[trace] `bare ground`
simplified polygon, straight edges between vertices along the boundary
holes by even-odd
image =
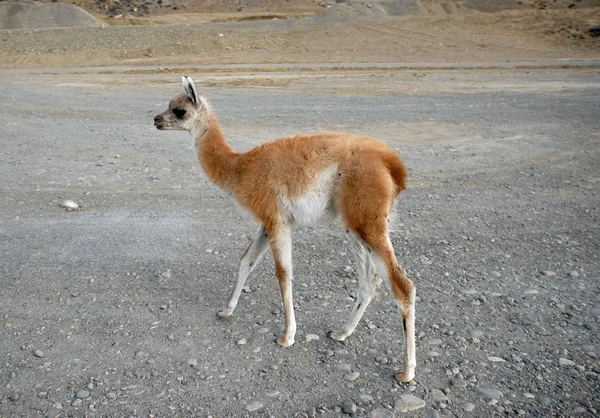
[[[600,290],[598,286],[600,98],[598,41],[585,31],[598,22],[597,8],[586,10],[511,10],[495,14],[405,17],[323,23],[292,21],[222,23],[1,32],[0,193],[0,416],[341,416],[343,407],[358,417],[404,416],[402,395],[411,394],[427,402],[412,416],[596,416],[600,385]],[[190,74],[215,107],[231,145],[240,151],[282,136],[323,131],[365,133],[382,139],[400,152],[411,171],[410,186],[400,199],[391,237],[399,257],[417,286],[418,367],[415,382],[403,386],[392,379],[402,362],[398,312],[384,288],[351,338],[342,345],[326,337],[349,316],[356,288],[351,249],[338,225],[300,229],[295,233],[295,295],[299,332],[296,345],[286,351],[273,342],[283,325],[279,297],[270,258],[253,275],[232,321],[216,319],[232,287],[239,257],[255,227],[200,172],[189,135],[155,131],[150,121],[180,89],[179,75]],[[58,206],[66,199],[74,199],[83,209],[69,213]]]

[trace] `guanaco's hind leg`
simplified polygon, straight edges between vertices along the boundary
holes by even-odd
[[[351,314],[347,322],[340,331],[333,331],[328,335],[333,339],[339,341],[343,341],[352,334],[363,315],[367,307],[374,296],[381,281],[374,267],[372,258],[370,252],[361,241],[353,232],[348,232],[353,243],[358,270],[359,290],[357,298]]]
[[[264,227],[261,226],[256,233],[246,250],[241,257],[237,282],[224,309],[216,314],[222,318],[227,318],[231,316],[238,302],[242,289],[249,274],[260,261],[268,248],[268,235]]]
[[[275,272],[279,283],[285,316],[285,330],[283,335],[277,339],[277,343],[284,347],[288,347],[295,343],[296,324],[294,312],[292,293],[292,280],[293,276],[292,257],[292,245],[291,228],[286,225],[278,225],[274,231],[269,231],[269,238],[275,264]]]
[[[396,374],[395,378],[401,382],[409,382],[415,377],[416,359],[415,336],[415,305],[416,291],[412,281],[408,279],[403,269],[398,263],[394,255],[393,249],[386,233],[385,240],[378,240],[376,245],[371,244],[374,250],[380,258],[385,268],[391,288],[392,295],[399,305],[401,310],[403,334],[404,334],[404,370]]]

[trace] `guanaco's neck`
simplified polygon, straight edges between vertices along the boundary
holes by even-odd
[[[224,190],[230,191],[233,185],[232,181],[235,167],[237,162],[237,158],[240,154],[233,151],[226,142],[218,122],[212,113],[206,123],[197,125],[193,131],[198,158],[201,165],[206,174],[211,181]]]

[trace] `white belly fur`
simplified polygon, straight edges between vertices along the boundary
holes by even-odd
[[[335,196],[335,192],[337,184],[337,167],[332,166],[320,173],[313,185],[307,193],[301,197],[295,200],[281,199],[283,210],[282,214],[286,221],[292,224],[307,225],[319,222],[331,222],[336,217]]]

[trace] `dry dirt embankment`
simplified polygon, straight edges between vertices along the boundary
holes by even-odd
[[[67,28],[47,30],[1,30],[0,68],[36,67],[77,67],[90,66],[260,63],[381,62],[489,62],[594,59],[600,57],[600,38],[592,36],[590,29],[600,22],[600,8],[590,8],[585,10],[512,10],[496,13],[480,13],[427,16],[391,16],[358,20],[316,19],[189,23],[189,16],[180,17],[187,24],[177,24],[178,16],[171,16],[169,25],[108,26],[92,28]]]

